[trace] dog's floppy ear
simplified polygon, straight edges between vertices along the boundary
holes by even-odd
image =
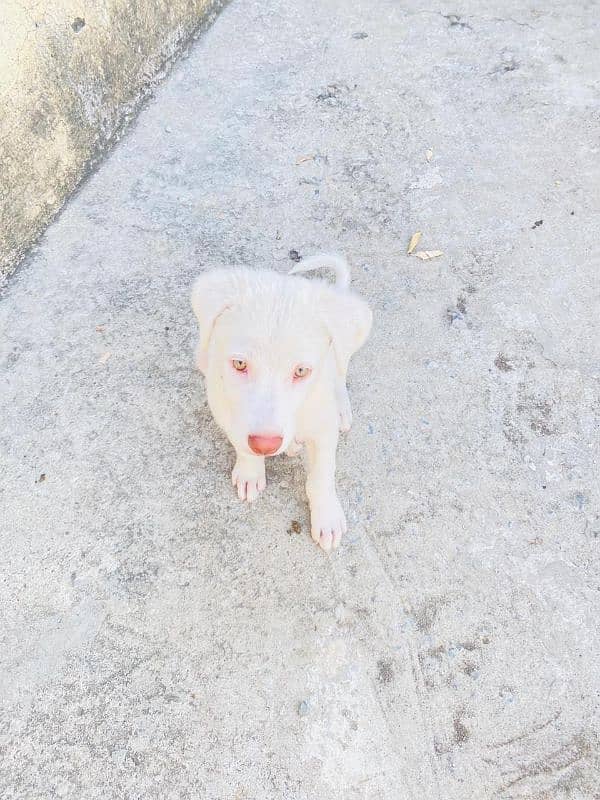
[[[372,312],[366,302],[358,296],[348,292],[328,291],[324,300],[324,323],[330,335],[335,355],[337,368],[340,374],[345,376],[351,356],[364,344],[370,332],[372,323]]]
[[[192,290],[191,303],[199,324],[200,338],[197,354],[198,365],[203,372],[206,367],[207,351],[213,329],[218,318],[225,310],[233,305],[239,296],[239,276],[234,270],[220,269],[215,269],[202,274],[195,282]]]

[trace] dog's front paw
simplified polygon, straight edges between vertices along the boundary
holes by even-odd
[[[331,495],[311,502],[311,537],[325,552],[329,552],[339,545],[342,535],[347,529],[346,521],[344,513],[336,495]]]
[[[239,499],[243,501],[253,502],[264,489],[266,485],[265,467],[263,458],[242,458],[238,457],[232,473],[232,483],[236,488]]]

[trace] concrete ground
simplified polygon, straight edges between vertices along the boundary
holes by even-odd
[[[0,792],[2,798],[277,800],[386,800],[587,799],[600,797],[599,640],[600,208],[598,3],[463,1],[460,6],[381,0],[234,1],[172,74],[126,137],[73,200],[11,281],[0,303],[2,403],[1,665]],[[187,295],[198,271],[227,263],[290,268],[289,250],[305,255],[332,247],[348,254],[356,287],[375,308],[375,330],[350,370],[355,426],[339,448],[339,485],[351,527],[339,551],[327,558],[310,540],[299,459],[270,462],[268,491],[253,508],[238,504],[228,480],[233,454],[209,416],[202,379],[191,367],[195,333]],[[404,255],[414,231],[424,232],[420,247],[445,251],[431,262]]]
[[[89,173],[119,136],[166,71],[201,26],[207,24],[221,5],[221,0],[58,0],[0,0],[0,286],[83,179]]]

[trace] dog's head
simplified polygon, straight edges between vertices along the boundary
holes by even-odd
[[[344,375],[350,358],[367,338],[371,324],[371,312],[364,301],[350,292],[337,290],[325,282],[280,275],[273,272],[230,269],[207,272],[194,283],[192,306],[199,322],[200,332],[197,361],[206,378],[210,403],[217,418],[238,450],[270,455],[284,451],[294,437],[297,412],[328,363]]]

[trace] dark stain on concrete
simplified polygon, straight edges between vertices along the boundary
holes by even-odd
[[[461,745],[467,742],[471,735],[470,731],[467,728],[462,721],[460,715],[457,715],[454,719],[453,723],[454,733],[454,739],[457,744]]]
[[[378,669],[377,678],[379,683],[386,685],[392,683],[394,676],[394,671],[392,662],[387,659],[380,659],[377,663],[377,671]]]
[[[494,363],[497,369],[503,372],[511,372],[514,368],[506,356],[501,353],[499,353],[495,359]]]

